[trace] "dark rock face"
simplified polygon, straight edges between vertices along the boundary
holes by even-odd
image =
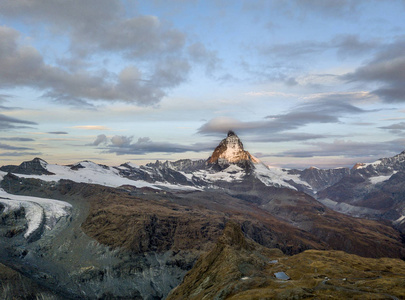
[[[310,168],[302,171],[294,170],[290,170],[291,174],[299,174],[301,179],[309,184],[315,191],[319,191],[324,189],[340,181],[344,177],[350,174],[350,169],[346,168],[332,169],[324,169]]]
[[[65,298],[51,290],[39,285],[33,280],[27,277],[22,275],[18,272],[0,263],[0,299],[44,299],[61,300],[65,299]]]
[[[0,170],[4,172],[16,173],[17,174],[39,175],[52,175],[54,174],[48,171],[47,171],[44,167],[44,165],[48,164],[43,160],[39,158],[36,158],[31,161],[27,161],[22,163],[18,166],[8,165],[10,166],[4,166],[0,167]]]

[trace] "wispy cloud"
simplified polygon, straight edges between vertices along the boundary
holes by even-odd
[[[31,121],[23,120],[11,117],[1,114],[0,115],[0,130],[4,130],[22,128],[29,128],[32,126],[26,126],[29,125],[39,125],[36,123]]]
[[[10,137],[6,138],[0,138],[0,140],[12,141],[23,142],[30,142],[35,141],[35,140],[31,138],[15,137]]]
[[[68,134],[68,132],[64,131],[53,131],[51,132],[47,132],[48,134],[63,135]]]
[[[99,135],[91,145],[97,146],[104,145],[100,148],[109,153],[114,153],[117,155],[126,155],[130,154],[137,155],[141,155],[153,153],[174,153],[197,152],[211,151],[215,147],[215,143],[196,143],[188,145],[166,142],[154,142],[148,137],[142,137],[133,142],[133,136],[114,136],[109,139],[104,135]]]
[[[389,103],[396,103],[405,102],[405,87],[403,83],[405,82],[405,54],[403,50],[405,47],[405,37],[401,37],[394,42],[388,45],[382,50],[375,55],[373,60],[358,68],[353,72],[347,74],[341,77],[346,80],[355,82],[357,81],[375,84],[379,85],[378,89],[374,89],[372,93]]]
[[[286,157],[316,157],[320,156],[327,157],[339,156],[348,157],[366,157],[364,156],[379,158],[393,156],[405,150],[405,139],[397,139],[383,142],[361,142],[341,140],[336,140],[332,143],[318,142],[307,143],[308,147],[297,150],[290,150],[279,153],[273,156]]]
[[[14,146],[6,144],[0,143],[0,149],[9,150],[34,150],[33,148],[23,147]]]
[[[208,135],[222,133],[226,132],[231,129],[239,132],[250,133],[259,133],[272,134],[300,128],[308,124],[327,123],[337,123],[341,122],[341,118],[348,115],[352,115],[361,114],[374,111],[372,110],[365,110],[351,104],[347,101],[332,101],[322,98],[315,101],[311,101],[298,105],[289,111],[283,114],[270,115],[266,116],[264,120],[257,121],[243,122],[233,118],[225,117],[217,117],[207,122],[198,129],[198,133]]]
[[[71,127],[71,128],[87,130],[109,130],[111,129],[107,127],[102,125],[77,125],[79,126],[75,126]]]

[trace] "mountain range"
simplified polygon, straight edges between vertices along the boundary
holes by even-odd
[[[247,239],[252,249],[273,249],[277,255],[297,255],[310,249],[324,251],[338,250],[349,254],[371,258],[405,258],[405,152],[390,158],[384,158],[369,164],[357,164],[353,167],[324,170],[312,167],[304,170],[270,168],[245,150],[241,141],[234,132],[229,131],[207,160],[158,161],[142,166],[127,163],[114,167],[84,161],[65,166],[50,164],[39,158],[17,165],[0,166],[0,242],[0,262],[13,269],[56,297],[69,298],[102,298],[161,299],[166,297],[173,288],[183,282],[177,290],[179,300],[187,291],[197,288],[198,281],[189,280],[195,266],[202,266],[200,260],[216,249],[229,223],[237,234],[230,234],[238,241]],[[18,293],[15,282],[11,281],[9,294]],[[176,300],[174,290],[169,297]],[[234,276],[246,277],[244,272]],[[37,293],[45,292],[36,288]],[[208,277],[202,281],[210,282]]]

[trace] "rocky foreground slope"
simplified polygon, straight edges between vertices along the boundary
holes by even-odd
[[[254,245],[250,259],[263,266],[262,261],[275,255],[282,261],[285,255],[295,255],[311,248],[328,252],[303,252],[314,255],[334,257],[333,263],[356,264],[357,260],[347,253],[373,258],[405,258],[404,238],[400,231],[387,220],[372,220],[352,217],[332,210],[317,200],[335,201],[330,199],[316,199],[311,196],[323,181],[331,189],[354,174],[345,170],[324,172],[318,169],[312,171],[276,170],[269,169],[243,149],[243,144],[231,131],[215,150],[209,159],[197,161],[157,162],[143,167],[127,163],[117,167],[110,167],[86,161],[67,166],[52,165],[39,158],[18,165],[0,167],[0,262],[12,268],[39,286],[63,298],[114,299],[162,299],[183,280],[186,273],[199,265],[196,261],[202,254],[215,252],[229,223],[242,245]],[[241,262],[244,276],[233,283],[259,289],[247,274],[260,273],[257,268]],[[205,277],[201,292],[215,285],[211,277]],[[367,182],[376,182],[376,186],[382,182],[375,179],[379,173],[367,172]],[[316,295],[325,286],[309,280],[316,288],[308,295]],[[392,169],[393,175],[387,169],[385,176],[391,177],[400,173],[400,169]],[[337,293],[349,287],[343,286],[332,291]],[[192,291],[198,281],[186,287]],[[332,250],[346,251],[336,256]],[[264,279],[271,275],[264,275],[260,282],[271,282]],[[404,201],[398,196],[397,203]],[[366,263],[374,266],[371,260]],[[389,280],[396,282],[391,275]],[[322,190],[315,195],[322,195]]]
[[[371,259],[349,254],[339,251],[329,251],[309,250],[293,256],[286,256],[278,249],[272,249],[266,248],[245,237],[238,224],[230,222],[215,246],[211,251],[201,256],[193,268],[185,277],[182,283],[171,292],[167,299],[263,299],[403,299],[405,295],[405,262],[401,260],[384,258],[378,259]]]

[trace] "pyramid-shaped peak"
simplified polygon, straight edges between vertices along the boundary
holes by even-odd
[[[254,163],[258,163],[260,161],[254,157],[248,152],[244,150],[243,145],[241,141],[237,135],[230,129],[226,138],[222,140],[219,144],[215,149],[212,155],[209,160],[209,163],[216,163],[220,159],[224,159],[231,163],[236,163],[242,161],[250,161]]]

